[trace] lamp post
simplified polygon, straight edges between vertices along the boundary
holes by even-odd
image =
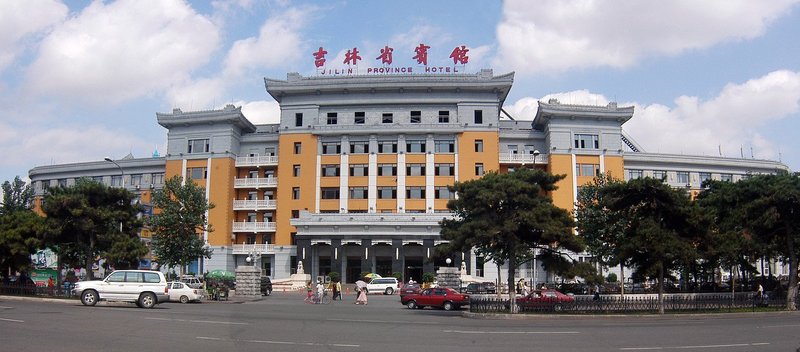
[[[125,188],[124,175],[124,171],[122,167],[115,161],[109,157],[105,157],[104,160],[112,163],[118,167],[121,173],[121,180],[122,188]]]
[[[533,151],[533,162],[535,168],[536,160],[537,156],[540,155],[540,151],[537,149]]]

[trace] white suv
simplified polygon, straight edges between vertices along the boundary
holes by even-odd
[[[382,292],[386,295],[391,295],[397,290],[399,290],[399,283],[396,278],[392,277],[393,278],[375,278],[370,281],[367,285],[367,293],[375,293]]]
[[[73,293],[78,294],[83,305],[94,306],[99,300],[129,302],[135,303],[142,308],[152,308],[157,304],[169,301],[167,282],[163,273],[157,271],[141,270],[118,270],[113,272],[103,280],[84,281],[76,283]]]

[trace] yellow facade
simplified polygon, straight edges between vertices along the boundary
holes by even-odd
[[[498,171],[500,167],[498,155],[499,155],[499,136],[497,132],[493,131],[485,132],[464,132],[459,135],[457,139],[459,153],[458,168],[459,181],[466,181],[479,178],[480,176],[476,174],[476,165],[481,163],[485,172],[494,171]],[[481,141],[483,146],[483,151],[475,152],[475,147],[476,141]]]
[[[314,169],[317,164],[317,138],[310,134],[287,134],[279,136],[278,181],[276,200],[279,205],[275,217],[276,226],[275,245],[292,245],[291,234],[297,231],[290,223],[293,210],[297,212],[304,210],[315,212],[316,196],[316,176],[318,171]],[[295,177],[293,173],[293,165],[301,165],[301,171],[299,177]],[[300,153],[295,153],[295,143],[300,143]],[[294,199],[294,189],[299,190],[299,199]],[[339,164],[337,158],[335,163]]]

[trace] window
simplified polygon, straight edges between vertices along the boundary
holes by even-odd
[[[276,147],[265,147],[265,155],[270,156],[275,156],[276,149],[274,148]]]
[[[328,114],[327,112],[327,124],[330,125],[336,125],[338,121],[337,122],[338,116],[337,118],[337,113],[333,112],[329,112]]]
[[[350,172],[350,176],[368,176],[368,165],[366,164],[355,164],[351,165],[349,170]]]
[[[187,171],[187,176],[189,179],[196,180],[206,179],[207,177],[207,172],[206,168],[189,168]],[[113,176],[112,178],[112,187],[113,185]]]
[[[406,198],[409,199],[424,199],[425,197],[425,187],[407,187],[406,190]]]
[[[355,112],[354,117],[354,124],[365,124],[365,112]]]
[[[397,168],[396,164],[378,164],[378,176],[396,176],[397,174]]]
[[[151,174],[151,183],[156,184],[163,184],[165,175],[162,173],[153,173],[155,174]]]
[[[115,272],[110,275],[109,276],[106,281],[109,282],[124,282],[125,280],[125,276],[126,272],[119,271],[121,272]]]
[[[132,174],[130,178],[131,185],[136,186],[138,186],[142,185],[143,177],[143,175],[141,174]]]
[[[455,141],[453,140],[436,140],[435,142],[434,140],[435,149],[435,153],[454,153],[455,151]]]
[[[720,176],[720,180],[723,181],[728,182],[732,182],[733,180],[733,175],[731,174],[721,174]]]
[[[660,170],[654,170],[653,173],[653,178],[661,180],[665,180],[667,175],[666,176],[666,171]]]
[[[377,189],[378,195],[378,199],[396,199],[396,194],[397,192],[396,187],[378,187]]]
[[[475,166],[475,175],[478,176],[482,176],[485,174],[484,167],[483,163],[476,163]]]
[[[67,186],[67,179],[58,179],[58,186],[64,188],[68,187]]]
[[[677,182],[681,184],[688,184],[690,183],[689,176],[689,172],[683,171],[678,171],[677,173],[676,171],[677,177]]]
[[[586,134],[575,134],[574,141],[574,147],[580,149],[599,149],[599,140],[598,135]]]
[[[410,123],[421,123],[421,111],[411,111],[410,114]]]
[[[518,154],[518,146],[513,144],[509,144],[511,145],[507,145],[507,151],[510,153],[508,154],[514,155]]]
[[[409,176],[425,176],[425,164],[408,164],[406,167],[406,175]]]
[[[576,164],[576,175],[579,176],[588,176],[593,177],[599,175],[599,165],[597,164]]]
[[[298,187],[293,187],[292,190],[292,199],[296,199],[294,200],[300,199],[300,188]]]
[[[435,175],[438,176],[454,176],[454,164],[447,164],[441,163],[443,164],[436,164],[434,165],[435,169]]]
[[[434,188],[435,196],[436,199],[454,199],[455,193],[450,191],[450,189],[446,186],[438,186]]]
[[[627,179],[629,180],[642,178],[643,176],[643,170],[632,169],[628,169],[630,170],[627,170]]]
[[[322,165],[322,168],[321,173],[322,177],[335,177],[340,176],[340,165],[332,164],[325,164],[327,165]]]
[[[393,153],[397,153],[397,142],[395,141],[379,141],[378,144],[378,152],[384,154],[389,153],[389,154]]]
[[[295,116],[295,125],[296,127],[300,127],[303,126],[303,113],[296,113]]]
[[[299,218],[299,210],[291,210],[291,217],[292,219],[296,219]]]
[[[707,180],[710,180],[711,178],[711,174],[706,172],[702,172],[700,173],[699,174],[699,179],[701,183]]]
[[[383,113],[382,116],[382,123],[386,124],[390,124],[393,123],[393,114],[391,113]]]
[[[477,124],[483,124],[483,119],[482,110],[475,110],[474,113],[474,123]]]
[[[187,152],[191,154],[192,153],[205,153],[209,152],[209,139],[189,139],[188,142],[188,147]]]
[[[449,111],[439,111],[439,123],[449,123]]]
[[[321,198],[324,199],[339,199],[340,197],[340,191],[338,187],[332,187],[328,188],[321,188]]]
[[[424,140],[410,140],[406,142],[406,152],[411,153],[425,153],[426,149],[426,144]]]
[[[335,154],[340,154],[341,152],[341,147],[340,143],[336,142],[331,142],[327,143],[322,143],[322,154],[332,155]]]
[[[352,199],[367,199],[368,194],[368,190],[367,187],[350,187],[349,190],[349,198]]]
[[[301,166],[299,165],[293,165],[293,175],[294,177],[298,177],[300,176],[301,168],[300,170]]]
[[[369,141],[352,141],[350,144],[350,153],[353,154],[364,154],[369,153]]]
[[[92,181],[93,181],[97,183],[103,183],[103,177],[101,176],[93,176],[91,177]]]
[[[483,152],[484,147],[483,142],[483,140],[479,139],[474,141],[474,151],[477,152]]]

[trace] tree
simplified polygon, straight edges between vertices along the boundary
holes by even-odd
[[[31,209],[33,198],[33,189],[18,177],[17,175],[12,183],[6,180],[2,185],[3,197],[2,207],[0,205],[0,215],[12,213],[16,211],[27,210]]]
[[[153,239],[151,243],[152,250],[158,262],[169,267],[180,266],[180,274],[182,275],[185,266],[198,257],[211,258],[212,252],[198,234],[214,231],[207,222],[206,213],[215,206],[207,201],[204,189],[191,181],[184,183],[182,177],[174,176],[165,182],[164,188],[155,192],[153,196],[153,206],[161,211],[152,216]]]
[[[33,191],[17,176],[12,183],[7,181],[2,184],[3,196],[3,201],[0,207],[0,268],[7,269],[2,271],[2,276],[7,276],[9,272],[24,271],[30,266],[31,256],[41,245],[39,238],[42,228],[42,218],[34,213],[31,209]]]
[[[623,231],[626,225],[625,221],[626,217],[621,212],[608,209],[604,204],[601,191],[607,186],[619,184],[621,181],[605,174],[595,178],[591,183],[583,185],[578,193],[575,215],[577,231],[586,244],[587,250],[601,266],[606,267],[619,265],[621,271],[623,284],[625,279],[624,268],[628,263],[628,258],[623,256],[621,247],[624,240]],[[621,285],[621,293],[624,294],[624,285]]]
[[[82,178],[77,180],[75,185],[70,187],[56,187],[49,190],[43,201],[42,209],[46,216],[46,232],[44,236],[44,243],[49,246],[55,246],[60,259],[71,266],[86,268],[88,280],[94,279],[92,266],[101,255],[108,255],[112,257],[125,257],[124,253],[115,253],[113,245],[122,235],[137,240],[129,243],[139,249],[135,252],[140,254],[145,246],[138,238],[137,232],[141,226],[141,222],[137,217],[141,207],[133,204],[133,193],[121,188],[113,188],[89,179]]]
[[[659,180],[651,178],[644,178],[610,185],[602,190],[601,195],[604,205],[612,211],[616,211],[625,216],[624,239],[621,243],[620,250],[623,257],[630,257],[631,264],[635,266],[638,274],[645,277],[654,277],[658,279],[659,295],[659,312],[664,313],[663,297],[665,276],[672,270],[682,264],[696,259],[696,247],[698,240],[698,234],[702,233],[697,211],[684,190],[674,189]]]
[[[465,182],[458,182],[450,188],[458,193],[458,198],[450,201],[447,206],[456,216],[452,219],[444,219],[441,223],[443,238],[450,241],[445,250],[457,249],[463,251],[474,249],[498,262],[507,264],[511,303],[515,301],[515,293],[513,289],[515,282],[515,269],[521,264],[531,259],[535,254],[546,266],[548,262],[561,260],[565,254],[563,250],[580,253],[584,248],[582,241],[571,233],[575,222],[566,210],[556,207],[546,193],[556,189],[555,183],[564,178],[546,173],[540,170],[521,169],[507,174],[488,173],[482,178]],[[512,304],[512,311],[517,307]]]

